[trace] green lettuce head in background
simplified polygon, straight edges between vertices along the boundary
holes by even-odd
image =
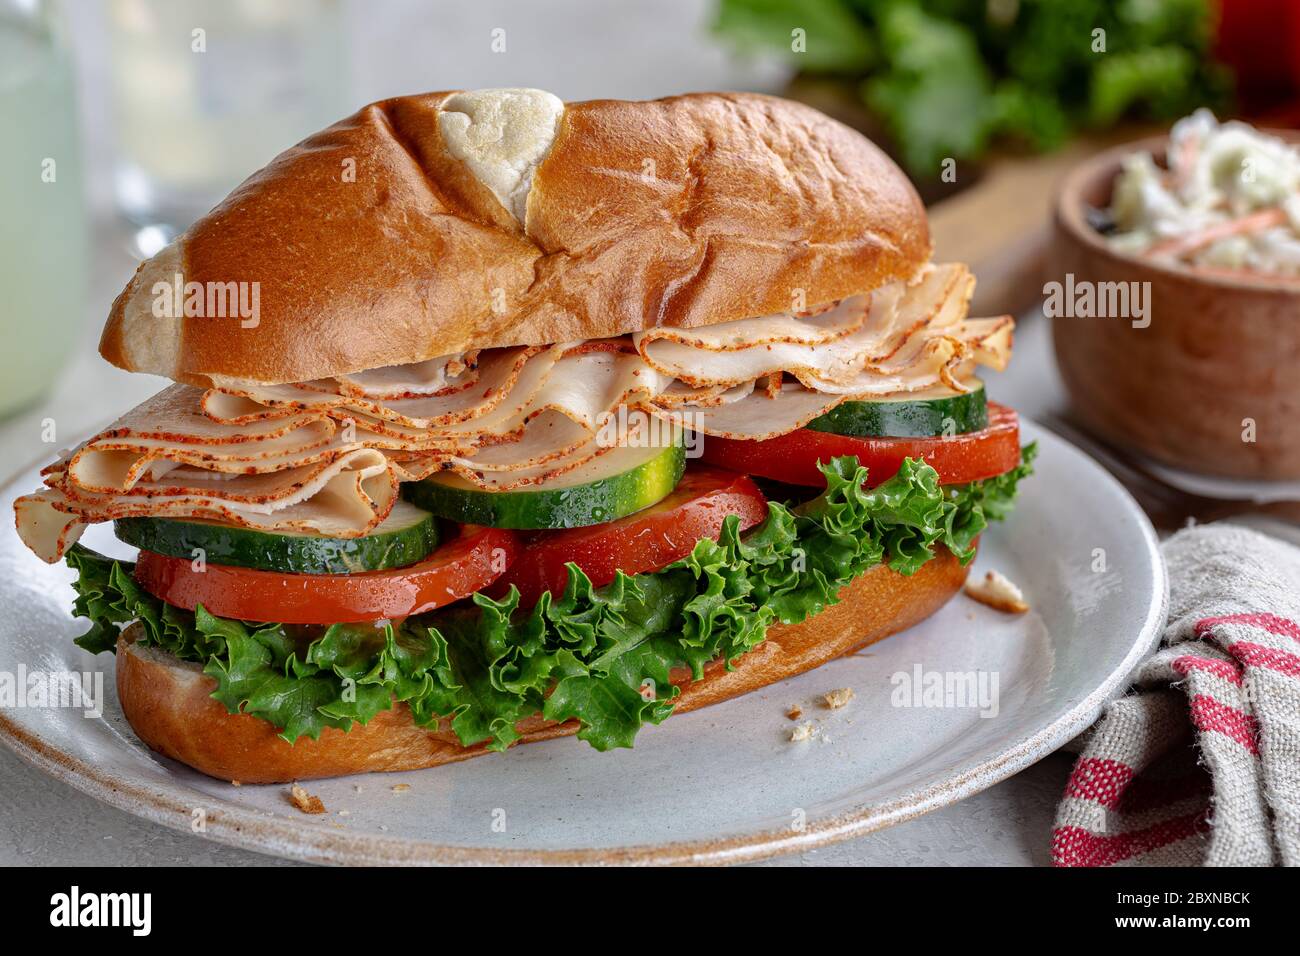
[[[1214,12],[1212,0],[719,0],[714,29],[741,52],[781,55],[805,73],[842,78],[894,139],[902,162],[914,176],[934,174],[944,159],[979,159],[993,142],[1009,141],[1038,150],[1056,148],[1076,129],[1106,127],[1127,114],[1167,121],[1201,106],[1223,107],[1231,85],[1228,71],[1210,58]]]

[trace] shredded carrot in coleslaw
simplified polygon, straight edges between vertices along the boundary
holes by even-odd
[[[1139,153],[1127,157],[1115,183],[1110,212],[1118,230],[1109,238],[1114,249],[1146,258],[1179,261],[1216,274],[1249,273],[1279,277],[1300,277],[1300,149],[1239,122],[1218,123],[1210,112],[1201,110],[1173,126],[1163,168],[1151,154]]]

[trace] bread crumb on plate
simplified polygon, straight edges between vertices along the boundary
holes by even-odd
[[[320,798],[310,793],[296,783],[292,783],[290,791],[290,802],[300,811],[307,814],[322,814],[326,812],[326,808]]]
[[[391,791],[399,793],[409,791],[412,787],[408,784],[402,783],[391,786]]]
[[[791,742],[806,741],[813,737],[816,733],[816,726],[811,722],[803,722],[792,729],[790,736]]]
[[[791,720],[797,720],[802,716],[803,712],[801,706],[798,704],[792,704],[787,710],[785,714],[786,717]]]
[[[966,594],[973,599],[997,610],[1007,613],[1018,614],[1027,612],[1030,608],[1019,588],[1005,576],[996,570],[990,570],[982,580],[967,582],[964,589]]]
[[[826,707],[832,709],[838,709],[847,705],[854,698],[854,691],[850,688],[846,687],[830,691],[823,695],[822,699]]]

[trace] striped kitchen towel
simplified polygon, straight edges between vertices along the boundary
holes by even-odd
[[[1131,694],[1111,703],[1086,737],[1057,814],[1051,851],[1057,866],[1158,865],[1300,865],[1300,550],[1275,538],[1232,524],[1214,524],[1184,529],[1162,545],[1170,580],[1170,617],[1159,649],[1134,672]]]

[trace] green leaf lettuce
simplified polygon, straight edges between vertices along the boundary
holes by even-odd
[[[963,486],[939,486],[934,468],[912,459],[878,488],[865,488],[866,471],[849,457],[822,466],[828,488],[816,498],[794,509],[772,502],[767,520],[742,536],[736,517],[727,517],[718,540],[701,540],[687,557],[657,572],[625,576],[599,589],[573,564],[563,595],[545,594],[532,609],[520,609],[515,589],[501,601],[477,593],[471,601],[399,622],[310,628],[220,619],[199,606],[192,613],[166,604],[136,585],[131,564],[104,557],[78,544],[66,557],[78,574],[74,612],[92,622],[77,644],[95,653],[114,649],[120,625],[140,621],[143,643],[199,664],[217,684],[212,696],[230,711],[255,715],[272,723],[286,740],[317,738],[326,726],[346,730],[403,701],[420,726],[446,722],[465,746],[482,743],[501,751],[519,738],[518,722],[537,713],[552,721],[578,720],[578,736],[599,750],[630,746],[644,723],[659,724],[673,712],[673,669],[685,668],[698,678],[707,662],[722,659],[728,667],[763,640],[772,622],[797,623],[836,602],[839,589],[881,561],[902,574],[913,574],[943,546],[965,563],[973,557],[975,539],[989,522],[1007,514],[1020,479],[1030,473],[1035,447],[1024,448],[1022,464],[1005,475]]]

